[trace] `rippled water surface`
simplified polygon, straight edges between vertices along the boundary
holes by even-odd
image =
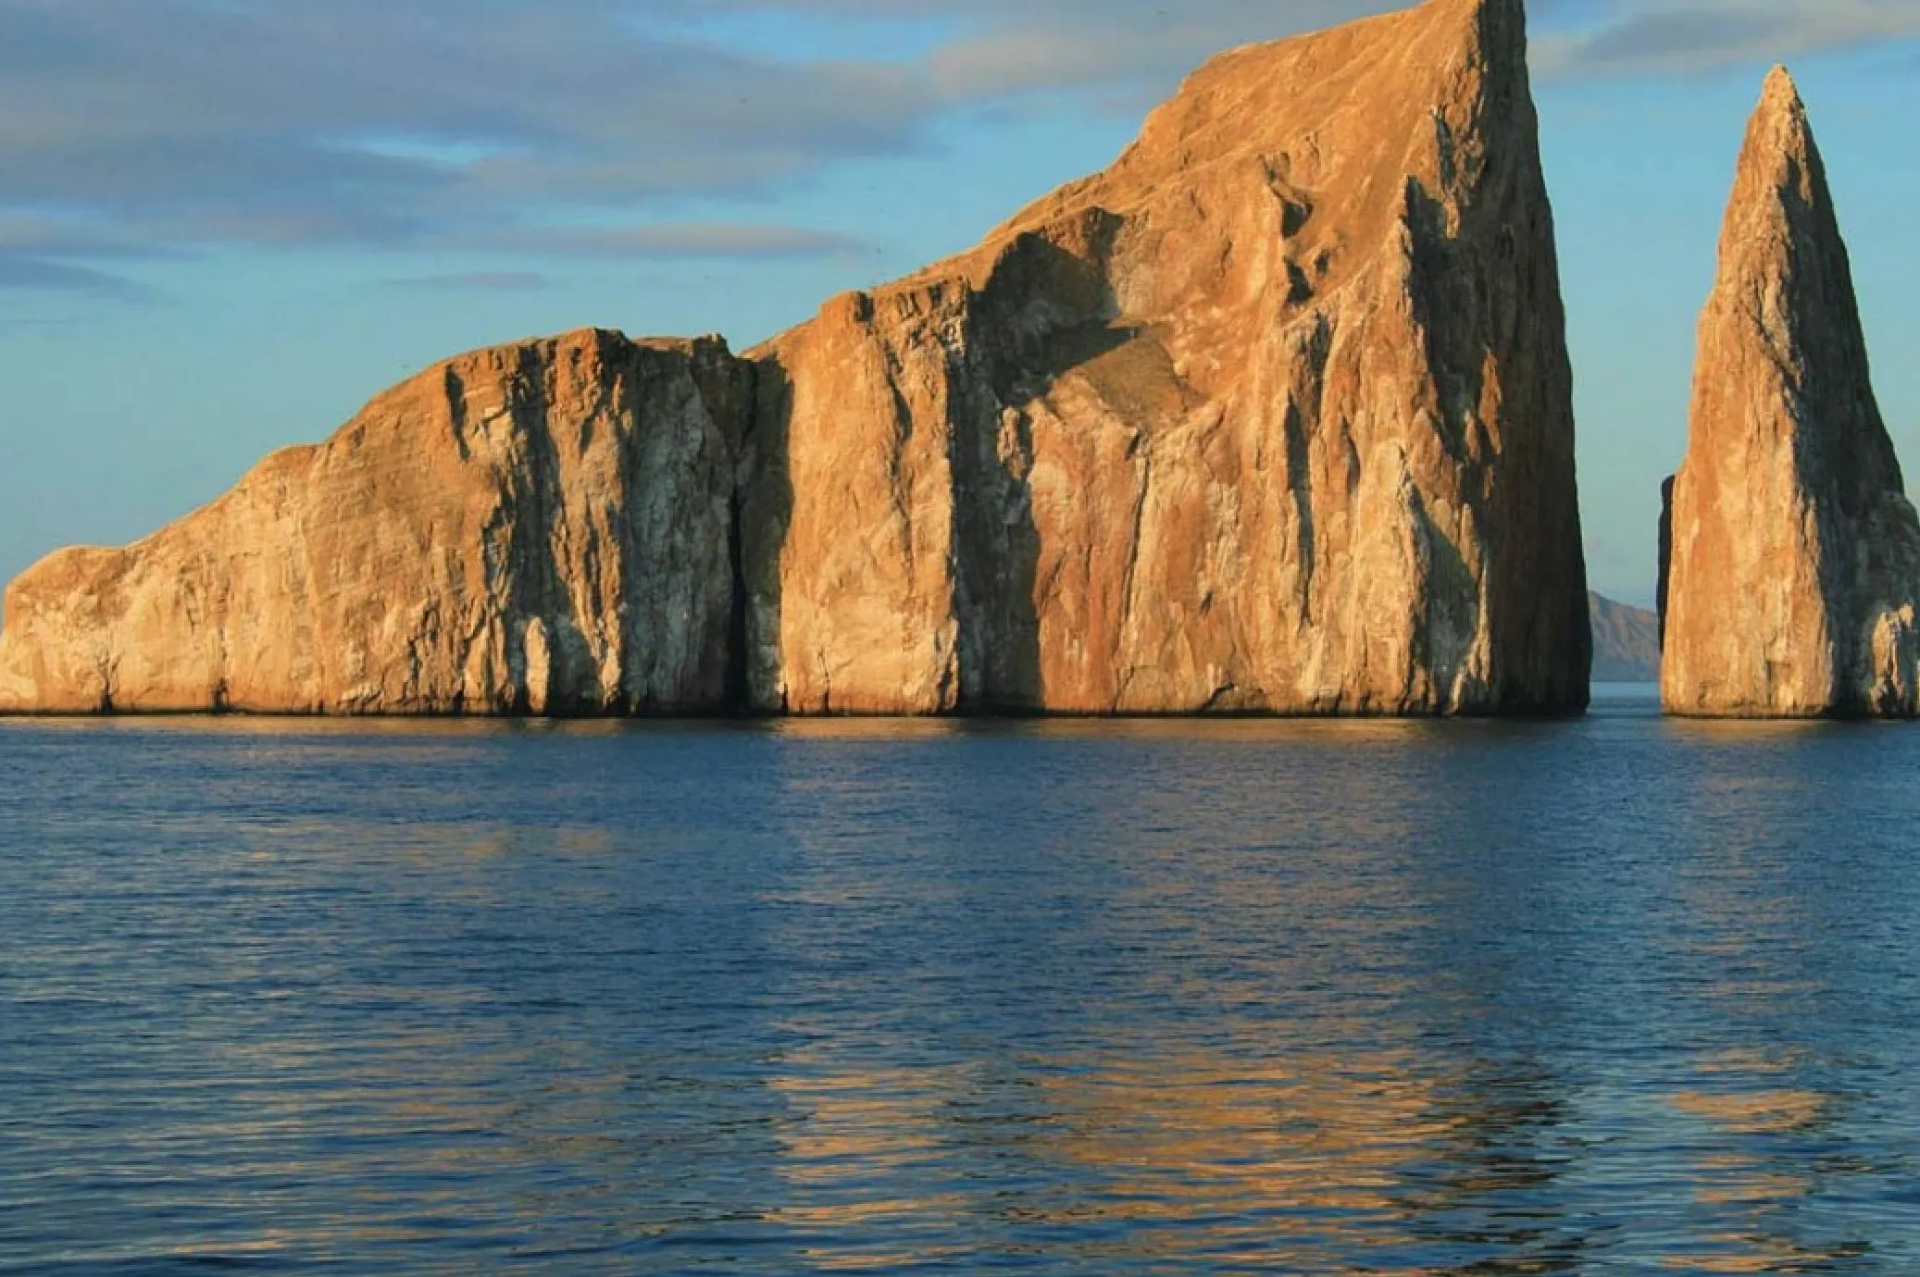
[[[1920,732],[1890,727],[1686,727],[1619,696],[1586,722],[1553,724],[865,725],[574,727],[204,723],[0,724],[0,1272],[880,1272],[1227,1273],[1920,1272]]]

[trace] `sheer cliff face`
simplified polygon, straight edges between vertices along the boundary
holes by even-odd
[[[219,709],[346,713],[580,713],[703,708],[725,698],[734,607],[730,543],[734,469],[751,399],[751,376],[716,341],[635,343],[593,331],[462,357],[379,397],[327,444],[272,455],[222,499],[127,550],[65,550],[32,569],[9,589],[0,655],[0,706],[46,711]]]
[[[1551,217],[1539,166],[1520,0],[1437,0],[1418,9],[1306,38],[1229,52],[1197,73],[1113,168],[1033,205],[970,254],[879,291],[836,299],[816,320],[761,349],[760,428],[785,461],[761,470],[749,497],[752,696],[763,709],[905,712],[1032,708],[1089,713],[1223,711],[1429,713],[1569,710],[1585,705],[1590,640],[1575,484],[1570,386]]]
[[[1840,714],[1914,715],[1917,707],[1915,591],[1920,588],[1920,530],[1872,390],[1849,264],[1818,150],[1791,78],[1776,69],[1749,127],[1726,219],[1716,286],[1701,320],[1689,452],[1670,495],[1663,691],[1670,712],[1698,716],[1801,717]]]
[[[597,333],[470,356],[380,399],[326,447],[274,457],[224,500],[127,551],[68,551],[33,570],[10,592],[0,655],[0,707],[616,713],[743,706],[764,712],[1473,713],[1569,711],[1585,706],[1590,642],[1575,481],[1570,386],[1550,213],[1539,166],[1520,0],[1437,0],[1401,14],[1221,56],[1198,73],[1112,168],[1029,207],[974,251],[886,288],[833,300],[815,320],[736,361],[716,343],[640,344]]]

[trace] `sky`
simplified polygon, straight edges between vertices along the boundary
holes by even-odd
[[[1037,195],[1111,162],[1151,107],[1212,52],[1397,7],[1374,0],[311,0],[0,0],[0,580],[61,545],[132,540],[220,494],[267,451],[325,437],[381,388],[463,349],[594,324],[642,335],[724,332],[738,350],[808,317],[832,294],[879,283],[961,249]],[[1695,318],[1711,283],[1720,220],[1741,136],[1767,66],[1785,59],[1801,82],[1850,242],[1881,404],[1911,475],[1920,471],[1920,290],[1910,211],[1920,205],[1920,0],[1532,0],[1533,67],[1569,317],[1590,578],[1602,592],[1644,605],[1653,593],[1658,486],[1684,452]]]

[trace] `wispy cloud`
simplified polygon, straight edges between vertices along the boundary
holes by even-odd
[[[0,215],[0,254],[27,254],[58,258],[81,257],[92,259],[153,259],[174,256],[167,248],[129,236],[121,227],[91,225],[87,220]]]
[[[1068,91],[1135,105],[1164,93],[1209,52],[1391,9],[1398,0],[548,0],[466,0],[460,7],[429,1],[0,0],[0,285],[135,299],[147,291],[118,274],[115,262],[212,246],[459,251],[482,247],[510,260],[478,277],[529,275],[541,256],[793,258],[857,255],[870,247],[823,231],[722,221],[674,222],[677,212],[764,203],[842,161],[929,149],[944,112]],[[1538,68],[1551,76],[1680,73],[1920,35],[1919,0],[1534,0]]]
[[[386,282],[388,287],[402,290],[425,292],[522,292],[542,290],[550,284],[547,277],[536,272],[518,271],[478,271],[472,272],[392,279]]]
[[[695,222],[547,230],[505,242],[532,251],[606,258],[799,259],[859,256],[875,251],[874,245],[858,237],[833,232],[776,224],[717,222]]]
[[[919,144],[919,126],[940,106],[932,89],[902,67],[874,61],[793,65],[696,43],[650,38],[620,0],[556,0],[536,6],[475,0],[452,22],[442,6],[346,0],[315,6],[275,0],[240,6],[189,0],[0,0],[0,210],[72,213],[146,244],[338,245],[411,249],[498,235],[551,209],[627,211],[665,199],[761,193],[839,159],[899,152]]]
[[[1408,0],[1053,0],[771,0],[719,0],[722,8],[772,7],[792,11],[954,19],[960,30],[927,58],[933,84],[947,97],[1137,83],[1159,93],[1210,52],[1404,7]],[[1548,76],[1702,72],[1732,63],[1774,60],[1888,40],[1920,37],[1920,0],[1530,0],[1539,70]]]
[[[1600,76],[1630,74],[1690,74],[1738,63],[1771,61],[1880,42],[1920,38],[1920,0],[1701,0],[1680,4],[1642,0],[1617,0],[1602,23],[1576,31],[1549,33],[1537,42],[1536,63],[1549,76]]]
[[[0,291],[24,291],[78,293],[125,302],[150,303],[159,301],[161,294],[149,286],[96,269],[29,255],[0,251]]]

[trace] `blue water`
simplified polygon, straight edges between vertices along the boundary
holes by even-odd
[[[1920,1272],[1920,731],[1856,726],[1712,727],[1661,722],[1646,699],[1618,692],[1578,723],[848,724],[592,727],[164,722],[0,725],[0,1272],[747,1273],[877,1272],[1228,1273]]]

